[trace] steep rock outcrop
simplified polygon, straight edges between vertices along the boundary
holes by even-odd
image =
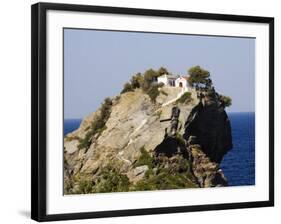
[[[187,103],[174,102],[169,104],[180,92],[180,88],[162,87],[155,103],[140,89],[120,94],[119,96],[113,98],[107,113],[109,114],[100,129],[94,132],[90,132],[93,127],[93,123],[98,123],[102,112],[101,108],[84,119],[77,130],[67,135],[64,139],[64,185],[66,194],[91,193],[115,191],[127,191],[205,187],[227,186],[227,181],[219,167],[219,162],[231,146],[231,134],[230,125],[223,107],[217,102],[213,103],[210,101],[206,104],[199,101],[193,89],[191,96],[191,100]],[[176,105],[180,110],[178,129],[176,136],[167,136],[166,133],[172,123],[159,121],[171,117],[171,110]],[[86,140],[86,144],[80,144]]]
[[[164,139],[162,143],[157,146],[155,150],[155,157],[159,157],[162,158],[162,161],[170,161],[170,163],[166,163],[170,169],[175,163],[174,157],[175,158],[181,157],[184,160],[188,161],[190,168],[191,175],[194,183],[196,185],[203,188],[208,187],[214,187],[227,186],[227,180],[219,166],[219,164],[210,160],[210,159],[202,150],[201,146],[197,144],[187,144],[177,137],[173,138],[169,137]]]
[[[156,103],[151,102],[150,97],[140,89],[136,89],[133,91],[124,93],[112,99],[112,105],[110,109],[110,115],[102,130],[90,138],[90,143],[88,147],[78,147],[89,132],[93,123],[98,120],[101,112],[100,109],[85,118],[77,130],[69,134],[64,138],[65,182],[70,183],[65,185],[72,189],[76,189],[81,178],[93,179],[94,180],[105,167],[110,164],[118,164],[121,173],[126,175],[128,174],[129,180],[139,180],[133,176],[136,172],[132,172],[133,164],[137,161],[141,154],[140,149],[144,148],[148,152],[152,153],[157,146],[162,142],[165,136],[165,129],[169,127],[169,122],[158,122],[162,119],[169,118],[173,104],[162,106],[162,105],[178,95],[181,90],[180,88],[174,88],[162,87],[159,95],[156,100]],[[183,104],[177,103],[182,112],[179,119],[182,127],[179,133],[183,134],[183,125],[187,116],[197,102],[196,97],[188,104]],[[74,192],[67,190],[65,192]]]
[[[220,101],[216,100],[216,94],[207,97],[197,104],[192,110],[187,119],[185,123],[185,129],[184,138],[188,141],[192,141],[197,144],[201,146],[202,150],[213,162],[220,163],[223,157],[232,147],[232,140],[231,127],[230,122],[226,113],[223,105]]]
[[[189,147],[191,158],[190,158],[192,166],[192,170],[193,174],[196,178],[197,182],[199,186],[204,188],[207,187],[214,187],[227,186],[227,180],[222,171],[217,163],[211,161],[209,157],[203,152],[200,145],[190,145]]]

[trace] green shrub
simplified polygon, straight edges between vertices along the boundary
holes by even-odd
[[[186,142],[182,135],[178,133],[177,132],[175,137],[179,145],[185,146],[186,144]]]
[[[144,91],[147,92],[151,89],[152,86],[153,88],[152,84],[156,82],[159,75],[160,74],[156,73],[158,72],[152,69],[150,69],[146,71],[143,75],[143,81],[142,86],[141,86]]]
[[[230,97],[222,95],[219,95],[219,100],[223,103],[225,107],[228,107],[232,105],[232,99]]]
[[[210,76],[210,72],[204,69],[199,66],[193,66],[188,70],[189,78],[188,83],[192,86],[195,84],[206,84],[207,82],[207,80]]]
[[[188,103],[192,100],[191,95],[191,93],[189,92],[187,92],[183,94],[177,101],[177,102],[182,103]]]
[[[152,157],[143,147],[141,150],[141,155],[137,161],[134,165],[134,167],[143,166],[141,165],[146,165],[150,168],[146,172],[144,178],[136,183],[130,186],[131,191],[156,190],[172,189],[191,188],[198,187],[193,181],[192,175],[190,171],[190,162],[182,156],[178,155],[171,159],[169,159],[165,156]]]
[[[153,190],[178,189],[199,187],[193,182],[194,178],[190,170],[190,161],[179,155],[172,158],[168,158],[165,156],[153,157],[143,148],[141,148],[141,155],[133,167],[147,165],[149,168],[142,179],[136,183],[131,183],[126,175],[121,172],[120,166],[116,163],[111,163],[100,169],[94,180],[88,176],[81,176],[77,175],[75,178],[75,190],[73,190],[72,185],[66,186],[65,185],[66,193],[82,194],[93,193],[118,192],[136,191]]]
[[[101,173],[97,178],[91,191],[92,193],[96,193],[115,192],[124,192],[129,191],[129,187],[130,183],[128,178],[127,176],[120,173],[121,171],[117,168],[110,165],[104,168],[103,168]]]
[[[129,191],[130,182],[127,176],[123,174],[121,174],[121,172],[118,166],[114,166],[111,164],[108,165],[102,168],[99,174],[95,179],[96,180],[92,180],[92,178],[88,176],[82,176],[78,175],[75,177],[76,181],[76,185],[75,189],[70,189],[69,186],[66,186],[68,191],[65,193],[82,194],[96,193],[117,192],[124,192]]]
[[[153,166],[153,157],[149,154],[150,153],[146,151],[144,147],[143,146],[140,150],[141,154],[140,156],[134,165],[134,167],[136,167],[146,165],[150,168],[154,167]]]
[[[80,139],[79,142],[78,148],[80,149],[84,148],[88,149],[91,144],[92,137],[96,134],[100,135],[106,128],[106,126],[105,125],[110,116],[112,104],[112,100],[110,98],[106,98],[103,103],[100,109],[100,112],[96,119],[93,121],[90,128],[83,139]]]
[[[151,157],[148,153],[143,151],[145,149],[142,149],[142,153],[140,157],[135,166],[144,165],[148,165],[149,167],[145,174],[144,178],[133,185],[131,185],[130,190],[134,191],[153,190],[178,189],[199,187],[193,182],[194,178],[190,170],[190,161],[181,155],[177,155],[171,158],[165,157],[167,156],[162,155],[155,157]]]
[[[166,74],[169,74],[168,70],[164,67],[160,67],[157,72],[159,76]]]
[[[81,194],[85,194],[93,192],[92,191],[93,183],[94,182],[88,179],[83,179],[85,180],[80,180],[78,184],[78,190],[74,193]]]
[[[134,90],[131,84],[127,82],[127,83],[124,84],[123,89],[121,92],[121,94],[124,93],[129,92]]]
[[[162,189],[160,190],[171,189],[178,189],[189,188],[193,188],[198,187],[193,183],[190,178],[190,175],[184,174],[175,173],[175,174],[170,173],[167,169],[161,169],[157,175],[150,175],[149,177],[139,181],[135,185],[131,187],[131,190],[135,191],[152,190],[157,190]]]
[[[157,85],[150,87],[150,88],[147,92],[147,93],[149,96],[152,102],[155,103],[156,101],[156,99],[160,92],[159,93],[158,86]]]
[[[86,133],[85,137],[82,139],[81,137],[79,140],[78,149],[81,149],[86,148],[86,149],[90,147],[91,143],[91,139],[93,135],[93,133],[91,129],[90,131]]]
[[[141,73],[137,73],[137,74],[132,76],[130,82],[125,83],[125,84],[122,91],[121,90],[121,94],[126,92],[133,91],[134,91],[134,89],[140,88],[147,94],[148,94],[152,102],[156,103],[156,99],[159,94],[158,87],[162,87],[164,85],[163,83],[157,84],[157,77],[161,76],[163,74],[168,73],[167,69],[166,69],[162,67],[157,71],[153,70],[154,69],[149,69],[145,71],[143,75]],[[163,92],[165,96],[166,94],[167,93]]]
[[[131,80],[129,81],[131,81],[131,85],[133,89],[140,88],[143,84],[144,79],[142,75],[140,74],[142,73],[137,73],[136,75],[132,76]]]

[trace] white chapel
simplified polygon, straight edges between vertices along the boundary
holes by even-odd
[[[157,81],[159,84],[162,83],[166,86],[177,87],[181,87],[184,92],[188,92],[189,91],[188,78],[188,77],[181,76],[177,76],[168,74],[163,74],[163,75],[158,77],[157,80]]]

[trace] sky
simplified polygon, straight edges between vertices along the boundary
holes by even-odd
[[[106,97],[112,97],[119,94],[123,87],[124,83],[130,80],[131,76],[139,72],[143,73],[149,68],[157,69],[162,66],[168,69],[169,72],[180,75],[187,75],[190,67],[198,65],[209,71],[214,85],[217,92],[232,97],[232,106],[227,108],[227,112],[249,112],[255,111],[255,39],[249,38],[187,35],[134,32],[104,31],[99,30],[64,29],[64,119],[82,118],[97,110]]]

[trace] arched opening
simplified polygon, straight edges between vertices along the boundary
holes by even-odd
[[[179,87],[183,87],[183,86],[182,82],[179,82]]]

